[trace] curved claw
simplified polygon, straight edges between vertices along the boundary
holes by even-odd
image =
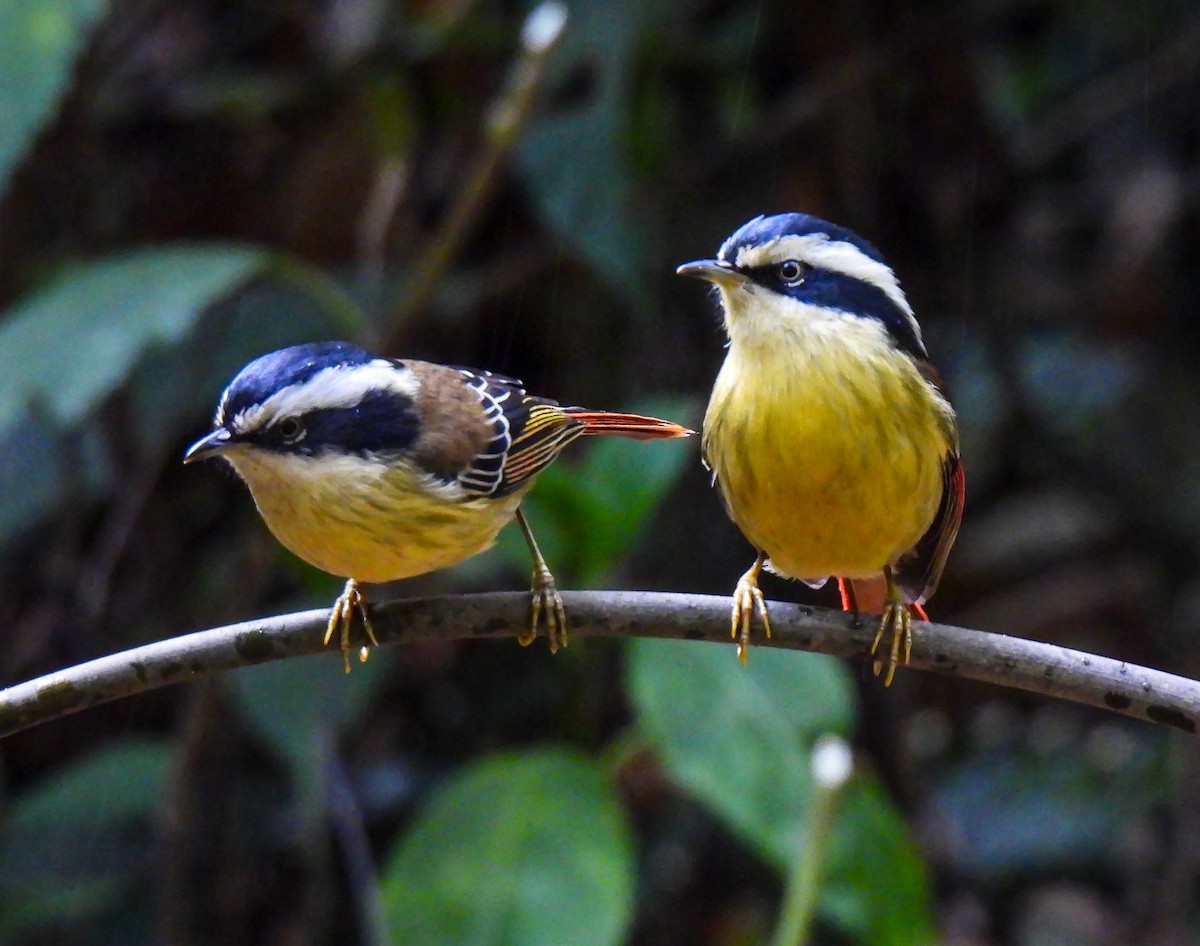
[[[731,628],[731,637],[737,640],[737,657],[745,665],[748,659],[748,651],[753,621],[753,616],[756,611],[762,620],[767,639],[771,637],[771,627],[765,598],[758,585],[758,577],[766,557],[760,553],[755,563],[738,581],[733,596]]]
[[[518,636],[518,642],[523,646],[527,646],[535,640],[541,628],[544,627],[550,651],[554,653],[567,646],[568,640],[565,608],[549,569],[545,567],[537,567],[534,572],[531,590],[531,622],[529,632]]]
[[[550,651],[554,653],[568,645],[567,626],[565,609],[551,573],[542,555],[522,509],[518,508],[515,515],[525,538],[534,562],[534,569],[531,590],[531,619],[529,632],[518,635],[517,641],[523,646],[528,646],[538,637],[539,629],[544,625]]]
[[[911,610],[903,601],[889,598],[882,614],[879,627],[870,650],[871,656],[875,655],[885,634],[890,634],[890,644],[886,662],[886,672],[884,678],[884,687],[891,686],[897,666],[902,662],[908,664],[912,650]],[[877,658],[873,661],[873,672],[877,676],[884,671],[885,663],[883,659]]]
[[[351,645],[350,640],[353,617],[356,612],[360,615],[370,645],[379,646],[369,614],[366,598],[354,579],[348,579],[342,593],[333,604],[322,644],[327,646],[332,638],[335,630],[339,631],[339,648],[342,655],[345,673],[349,673],[351,669],[350,656]],[[369,658],[369,646],[365,644],[359,648],[359,661],[364,662]]]

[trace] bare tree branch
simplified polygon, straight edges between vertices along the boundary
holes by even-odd
[[[911,668],[938,672],[1082,703],[1195,734],[1200,711],[1200,682],[1059,646],[950,626],[915,622]],[[181,636],[82,664],[0,691],[0,737],[114,699],[237,667],[321,652],[328,611],[316,610],[237,624]],[[722,642],[730,648],[730,673],[741,672],[729,641],[729,598],[705,595],[601,591],[563,593],[572,637],[645,637]],[[394,601],[372,607],[372,623],[381,643],[403,644],[436,639],[514,638],[528,628],[528,594],[511,592]],[[756,645],[817,652],[865,661],[877,622],[841,612],[772,601],[770,609],[774,637]]]

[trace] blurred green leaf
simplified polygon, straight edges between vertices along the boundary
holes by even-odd
[[[733,646],[637,639],[629,646],[628,689],[638,715],[638,722],[679,784],[692,792],[756,850],[783,870],[789,869],[806,827],[812,792],[809,755],[816,736],[830,732],[848,735],[854,723],[855,705],[846,671],[834,658],[752,647],[747,667],[737,662]]]
[[[520,754],[502,754],[475,764],[452,780],[429,803],[403,839],[384,874],[384,902],[392,942],[439,946],[613,946],[623,942],[632,907],[634,870],[632,840],[613,788],[598,763],[557,749]]]
[[[166,793],[172,754],[167,744],[143,740],[121,739],[45,778],[43,782],[6,803],[0,822],[0,938],[55,923],[76,922],[103,913],[127,898],[131,888],[144,879],[153,839],[151,821]]]
[[[259,251],[225,246],[195,246],[183,248],[139,251],[101,261],[66,268],[52,284],[18,302],[0,325],[0,470],[11,498],[0,511],[0,544],[33,523],[67,495],[84,502],[106,483],[110,474],[99,441],[79,426],[89,413],[127,379],[139,359],[148,349],[183,340],[209,305],[242,284],[263,265],[267,257]],[[187,387],[176,380],[159,391],[175,391]]]
[[[859,774],[847,786],[839,799],[839,811],[827,854],[823,888],[818,909],[822,917],[866,946],[920,946],[937,942],[927,870],[901,816],[874,777]]]
[[[5,486],[5,502],[0,505],[0,550],[6,540],[28,526],[68,495],[74,502],[83,502],[92,497],[112,476],[111,463],[101,447],[100,438],[95,431],[83,430],[68,442],[52,424],[41,424],[34,418],[27,418],[4,438],[0,438],[0,482]]]
[[[548,86],[559,86],[560,97],[578,99],[554,106],[531,126],[519,151],[520,166],[534,202],[550,227],[618,291],[639,304],[644,300],[645,273],[642,269],[645,215],[639,216],[632,203],[632,159],[627,144],[635,54],[640,41],[658,27],[663,7],[647,0],[581,0],[570,5],[570,18],[563,44],[555,58]]]
[[[0,195],[7,191],[12,174],[52,115],[68,89],[74,63],[93,25],[107,10],[108,4],[102,0],[8,0],[0,4]]]
[[[198,244],[136,251],[100,261],[66,267],[52,284],[19,301],[0,324],[0,479],[9,488],[9,501],[0,508],[0,543],[29,526],[66,496],[85,502],[107,486],[111,475],[102,443],[82,422],[117,389],[133,381],[133,403],[138,415],[129,436],[152,456],[166,438],[175,439],[181,415],[197,409],[198,392],[204,392],[206,414],[221,387],[249,356],[332,329],[352,335],[361,316],[358,309],[330,279],[311,267],[249,247]],[[241,292],[249,279],[269,275],[274,291]],[[220,326],[206,324],[203,317],[219,302],[229,303]],[[252,308],[260,295],[272,309]],[[238,306],[228,301],[237,292]]]
[[[178,438],[183,425],[199,431],[211,416],[220,392],[241,367],[256,356],[288,345],[332,337],[355,337],[361,312],[329,280],[314,269],[297,279],[294,272],[300,264],[273,259],[265,273],[269,278],[252,280],[250,284],[209,308],[186,339],[171,346],[157,346],[148,357],[141,358],[129,379],[130,401],[137,419],[131,432],[147,455],[153,455]]]
[[[812,806],[811,749],[816,737],[831,732],[849,736],[857,712],[848,675],[839,662],[823,656],[752,648],[747,667],[738,666],[732,646],[641,639],[630,642],[629,687],[640,725],[678,783],[706,804],[732,829],[783,872],[792,870],[809,825]],[[934,943],[926,870],[897,811],[875,781],[858,775],[843,792],[829,846],[818,910],[841,930],[870,945]]]
[[[127,378],[135,362],[149,347],[179,341],[193,327],[206,308],[241,285],[264,266],[268,258],[260,249],[209,245],[135,251],[117,257],[67,268],[53,284],[20,301],[0,325],[0,351],[5,352],[5,369],[0,375],[0,442],[31,404],[64,427],[76,424]]]
[[[170,746],[161,742],[130,738],[112,742],[104,749],[79,759],[61,771],[47,776],[43,784],[19,795],[16,803],[7,803],[0,821],[0,830],[7,841],[19,836],[28,839],[37,834],[55,836],[68,827],[78,835],[95,831],[109,831],[116,822],[147,815],[155,809],[162,797],[171,756]],[[0,867],[9,866],[0,858]]]

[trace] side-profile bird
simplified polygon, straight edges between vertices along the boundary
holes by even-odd
[[[416,361],[381,358],[343,341],[291,346],[255,359],[240,371],[221,396],[212,432],[188,448],[184,463],[216,456],[224,458],[246,483],[268,528],[285,547],[315,567],[348,580],[329,617],[325,642],[338,632],[345,668],[349,670],[350,633],[354,612],[360,612],[370,643],[377,643],[359,583],[385,582],[442,569],[490,548],[502,527],[516,517],[534,559],[531,624],[521,642],[528,645],[544,627],[552,652],[567,643],[565,611],[552,576],[520,507],[536,477],[568,443],[583,435],[610,435],[646,440],[689,436],[694,432],[672,422],[632,414],[585,410],[528,394],[519,381],[488,372]]]
[[[830,576],[838,578],[844,608],[882,613],[871,653],[889,636],[886,660],[874,660],[877,675],[886,663],[885,684],[890,684],[899,661],[908,662],[912,645],[911,616],[934,593],[962,519],[964,484],[955,414],[930,363],[918,323],[892,269],[872,245],[850,231],[805,213],[787,213],[751,219],[724,242],[716,258],[683,264],[676,272],[712,282],[719,293],[729,345],[703,421],[702,449],[731,517],[758,552],[754,565],[739,580],[734,595],[732,629],[744,662],[755,610],[770,635],[769,615],[758,581],[761,568],[819,586]]]

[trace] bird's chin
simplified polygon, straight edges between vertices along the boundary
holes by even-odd
[[[253,447],[245,444],[232,444],[211,454],[207,459],[218,459],[224,461],[236,469],[240,469],[241,465],[249,461],[256,452]]]
[[[237,448],[231,448],[222,452],[220,458],[228,463],[247,483],[253,483],[264,475],[268,477],[283,475],[286,468],[286,461],[274,455],[269,451],[258,449],[240,444]]]
[[[752,303],[754,284],[742,282],[730,284],[714,284],[719,292],[723,303],[727,310],[738,311],[743,310]]]
[[[719,293],[727,327],[742,326],[759,321],[762,313],[759,309],[763,301],[769,303],[773,300],[760,300],[755,297],[752,284],[741,284],[732,286],[718,286]]]

